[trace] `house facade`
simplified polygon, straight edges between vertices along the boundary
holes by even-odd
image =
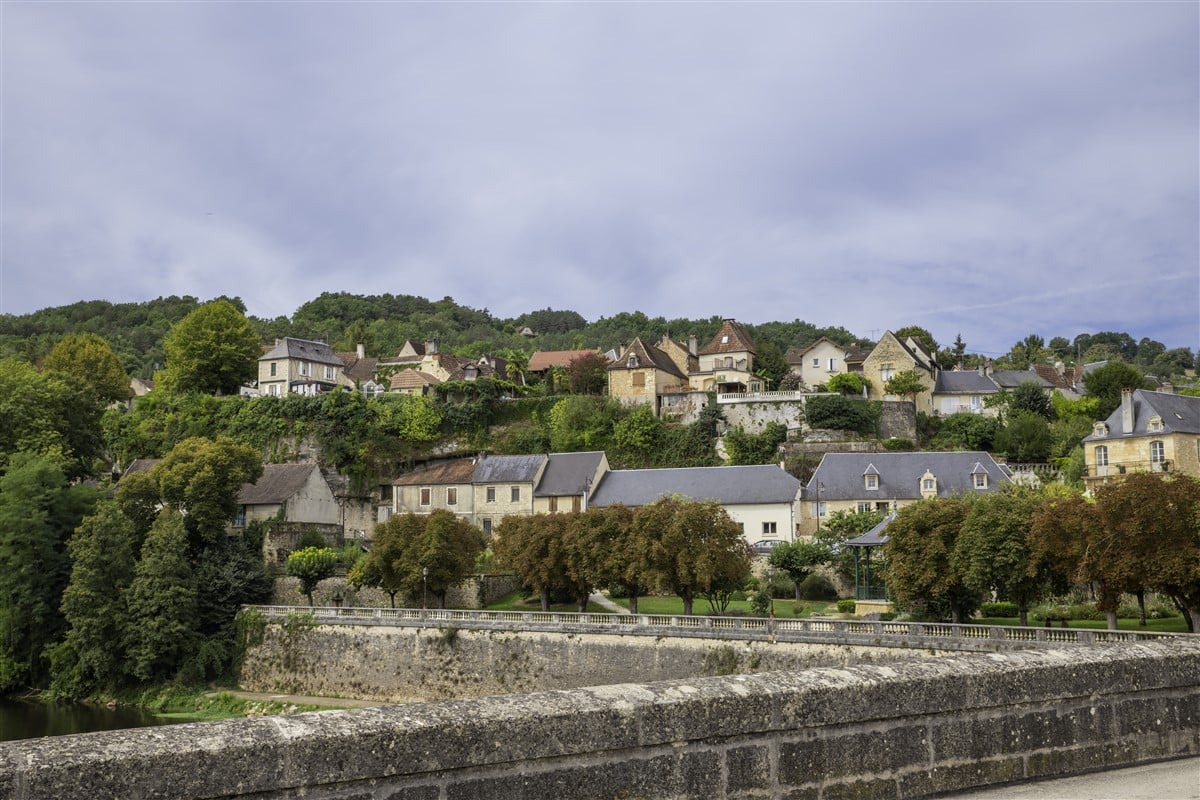
[[[533,493],[533,513],[580,512],[587,509],[592,491],[609,470],[606,454],[602,451],[572,453],[549,453],[542,477]]]
[[[540,482],[550,458],[545,455],[520,455],[516,456],[488,456],[477,459],[472,480],[475,511],[474,523],[489,536],[493,530],[505,517],[515,515],[531,515],[534,511],[534,491]]]
[[[790,348],[786,357],[792,372],[800,377],[805,386],[814,387],[826,384],[835,375],[844,374],[850,371],[846,361],[847,349],[824,336],[805,348]]]
[[[763,391],[763,380],[754,373],[755,343],[744,326],[732,319],[725,319],[714,338],[697,353],[698,369],[688,375],[689,384],[695,392],[739,393]]]
[[[938,370],[936,362],[920,343],[911,337],[902,343],[891,331],[886,331],[863,363],[863,375],[868,383],[868,400],[889,400],[906,399],[886,394],[884,386],[899,373],[911,370],[917,372],[924,388],[916,397],[916,408],[918,412],[933,413],[932,397]]]
[[[475,467],[473,459],[457,459],[407,474],[393,481],[392,514],[407,514],[428,515],[437,510],[447,510],[470,522],[474,521],[474,495],[472,481]]]
[[[808,536],[815,534],[826,517],[837,511],[861,512],[878,511],[889,513],[920,499],[994,491],[1011,481],[1009,470],[995,461],[988,453],[979,451],[852,453],[826,453],[804,489],[804,509],[799,524],[801,534]]]
[[[1141,389],[1122,392],[1121,405],[1105,421],[1096,423],[1091,434],[1083,439],[1085,461],[1085,487],[1090,491],[1107,482],[1133,472],[1180,473],[1200,478],[1200,398]]]
[[[650,405],[657,415],[661,408],[662,395],[688,391],[688,377],[670,356],[656,346],[644,343],[639,337],[623,349],[617,360],[608,367],[609,396],[626,406],[644,404]]]
[[[344,374],[344,364],[326,343],[289,337],[276,340],[275,345],[258,359],[258,390],[260,395],[283,396],[293,393],[308,395],[316,395],[342,389],[354,389],[354,382]]]
[[[649,505],[664,497],[680,497],[698,501],[716,500],[742,529],[746,541],[752,544],[763,540],[789,542],[793,540],[797,521],[797,510],[802,488],[801,482],[776,465],[755,465],[664,469],[622,470],[609,471],[602,478],[591,499],[591,506],[606,506],[620,504],[631,507]]]

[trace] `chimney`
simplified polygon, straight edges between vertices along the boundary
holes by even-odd
[[[438,351],[438,347],[436,339],[425,340],[425,355],[435,355]]]
[[[698,356],[698,349],[696,336],[692,333],[688,338],[687,346],[689,355],[694,356]]]
[[[358,359],[365,359],[365,343],[359,342],[356,346],[356,351]]]
[[[1060,377],[1063,377],[1065,373],[1065,364],[1060,360],[1055,362],[1054,367],[1055,370]]]
[[[1129,389],[1122,389],[1121,406],[1122,433],[1127,434],[1132,434],[1134,430],[1134,415],[1133,390]]]

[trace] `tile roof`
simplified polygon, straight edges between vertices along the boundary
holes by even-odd
[[[446,462],[424,469],[405,474],[393,481],[394,486],[461,484],[471,484],[475,469],[475,460],[464,458]]]
[[[548,455],[548,462],[534,495],[539,497],[580,495],[588,492],[591,488],[590,483],[601,463],[607,457],[603,451],[594,452],[554,453]]]
[[[378,359],[373,358],[359,357],[357,352],[338,352],[334,354],[342,361],[344,367],[343,373],[356,382],[363,383],[374,379]]]
[[[442,382],[436,377],[414,369],[404,369],[392,375],[389,382],[389,388],[394,391],[398,390],[418,388],[426,386],[436,386]]]
[[[678,495],[696,500],[716,500],[725,505],[793,502],[797,499],[801,486],[800,481],[776,465],[754,465],[661,469],[619,470],[607,472],[588,503],[595,506],[622,504],[629,506],[648,505],[665,496]]]
[[[259,361],[281,359],[297,359],[319,363],[343,366],[343,362],[334,353],[327,343],[300,339],[288,337],[276,341],[276,345],[259,358]]]
[[[816,499],[818,485],[822,500],[845,500],[875,497],[881,499],[918,499],[922,497],[920,483],[927,470],[937,478],[938,497],[945,497],[975,491],[972,476],[981,467],[990,477],[989,490],[1009,480],[1007,471],[986,452],[962,451],[923,451],[890,453],[826,453],[807,484],[805,494],[808,499]],[[878,489],[866,490],[863,476],[869,466],[874,466],[879,475]]]
[[[668,373],[686,381],[687,377],[667,353],[652,345],[647,345],[638,337],[627,347],[618,360],[609,366],[608,370],[627,370],[629,355],[637,356],[638,369],[646,368],[652,365],[657,369]]]
[[[541,372],[553,366],[566,368],[576,358],[586,353],[599,354],[598,350],[586,350],[544,351],[539,351],[532,354],[529,360],[528,371],[533,372]]]
[[[296,494],[308,481],[313,471],[319,469],[315,463],[299,463],[295,464],[268,464],[264,466],[263,474],[256,482],[243,484],[239,492],[238,501],[239,505],[272,505],[281,504]]]
[[[699,355],[709,355],[722,353],[745,352],[756,354],[755,344],[753,339],[741,324],[732,319],[725,319],[716,335],[706,346],[699,351]]]

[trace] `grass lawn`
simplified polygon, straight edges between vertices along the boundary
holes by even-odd
[[[508,611],[541,611],[540,600],[536,597],[526,598],[522,591],[514,591],[487,606],[487,610]],[[574,613],[579,611],[574,603],[566,604],[552,604],[548,610],[554,612],[569,612]],[[612,613],[603,607],[593,603],[589,603],[587,611],[591,613]]]
[[[1118,618],[1118,629],[1122,630],[1173,633],[1187,633],[1186,623],[1181,615],[1158,619],[1148,619],[1146,627],[1140,626],[1136,618]],[[1072,628],[1095,629],[1107,629],[1107,624],[1105,620],[1068,620],[1068,627]],[[1015,626],[1019,626],[1019,618],[983,618],[971,620],[971,624]],[[1042,627],[1045,623],[1035,623],[1031,622],[1030,627]],[[1053,627],[1060,627],[1060,623],[1055,622]]]
[[[775,599],[774,604],[776,617],[807,617],[814,613],[836,614],[836,603],[817,601],[802,601]],[[649,596],[638,598],[638,610],[641,614],[664,615],[683,615],[683,602],[678,596]],[[701,616],[714,614],[707,601],[701,598],[693,601],[693,613]],[[729,605],[729,610],[748,616],[752,616],[749,601],[732,601]],[[626,598],[614,598],[614,602],[627,608],[629,604]],[[797,604],[800,608],[800,614],[796,613]]]

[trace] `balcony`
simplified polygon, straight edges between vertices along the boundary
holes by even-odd
[[[1145,460],[1132,462],[1112,463],[1105,465],[1084,465],[1083,478],[1095,479],[1110,478],[1132,473],[1143,472],[1168,473],[1173,471],[1172,460],[1155,461]]]

